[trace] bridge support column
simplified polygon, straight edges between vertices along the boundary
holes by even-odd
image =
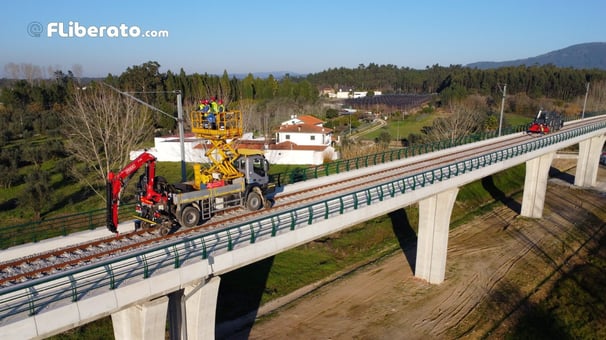
[[[521,215],[526,217],[535,218],[541,218],[544,206],[549,170],[556,152],[552,152],[530,160],[526,162],[526,167],[525,180],[521,210]]]
[[[454,188],[440,193],[425,199],[419,202],[419,220],[416,263],[415,268],[415,276],[428,281],[429,283],[438,284],[444,282],[450,219],[451,214],[458,192],[458,188]]]
[[[214,276],[207,280],[204,280],[198,284],[185,287],[184,292],[184,297],[185,301],[187,340],[194,340],[215,339],[215,320],[220,280],[220,276]]]
[[[184,290],[181,289],[168,294],[169,301],[168,306],[168,311],[169,339],[187,339],[185,320]]]
[[[132,306],[111,315],[115,339],[119,340],[142,339],[146,340],[155,339],[161,340],[165,339],[165,333],[168,299],[164,296],[144,303]]]
[[[599,168],[599,159],[606,137],[602,136],[597,136],[583,141],[579,143],[579,154],[576,169],[574,185],[585,187],[591,187],[596,185],[598,168]]]

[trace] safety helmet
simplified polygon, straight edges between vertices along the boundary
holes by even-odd
[[[220,99],[218,103],[221,104],[223,104],[223,101]]]

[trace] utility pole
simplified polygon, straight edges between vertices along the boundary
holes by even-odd
[[[179,131],[180,148],[181,158],[181,177],[183,183],[187,180],[186,171],[185,155],[184,140],[184,121],[183,117],[182,98],[180,90],[176,90],[177,96],[177,111],[178,117],[177,119]]]
[[[502,92],[502,100],[501,105],[500,116],[499,125],[498,136],[501,136],[502,127],[503,119],[503,114],[504,106],[506,95],[506,88],[507,84],[504,84]],[[500,90],[500,85],[499,88]]]
[[[102,82],[100,83],[119,93],[126,96],[147,107],[151,109],[167,116],[177,121],[179,129],[180,150],[181,154],[181,178],[183,183],[187,180],[186,175],[185,157],[184,138],[184,125],[182,105],[181,96],[181,92],[178,90],[171,92],[177,94],[177,105],[178,117],[176,118],[172,115],[165,112],[145,102],[126,92],[120,90],[106,83]]]
[[[588,82],[587,81],[586,88],[586,92],[584,100],[583,108],[582,113],[582,117],[580,118],[584,118],[586,105],[590,83]]]

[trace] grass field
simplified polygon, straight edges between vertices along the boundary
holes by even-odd
[[[373,140],[378,137],[381,133],[386,132],[390,134],[394,140],[406,138],[412,133],[418,134],[424,126],[431,126],[434,119],[438,117],[437,114],[416,114],[414,115],[405,116],[402,120],[387,120],[387,125],[380,129],[365,134],[362,138],[365,139]]]
[[[421,129],[426,126],[431,126],[434,120],[440,116],[437,114],[425,114],[424,113],[406,116],[402,119],[397,119],[387,120],[387,125],[377,130],[375,130],[363,135],[361,138],[371,140],[378,138],[381,133],[385,132],[389,133],[393,140],[398,140],[406,138],[411,134],[416,134],[420,133]],[[526,124],[531,122],[533,118],[515,114],[504,114],[504,122],[503,126],[517,126]]]

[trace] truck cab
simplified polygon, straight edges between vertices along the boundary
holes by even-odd
[[[267,185],[269,182],[269,163],[262,154],[250,154],[246,155],[241,153],[240,155],[234,162],[235,167],[243,174],[246,180],[247,184],[257,184],[263,186]]]

